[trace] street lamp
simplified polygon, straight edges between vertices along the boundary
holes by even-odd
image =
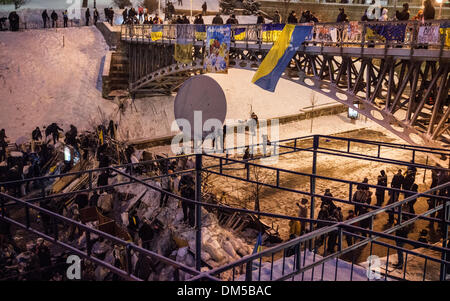
[[[438,19],[441,19],[442,11],[443,0],[436,0],[436,2],[440,4]]]

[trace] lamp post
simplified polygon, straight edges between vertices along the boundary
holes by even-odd
[[[193,2],[194,1],[190,0],[190,20],[192,23],[193,11]]]
[[[158,0],[158,16],[161,16],[161,11],[160,10],[161,4],[161,0]]]

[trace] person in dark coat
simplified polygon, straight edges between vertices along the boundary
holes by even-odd
[[[265,24],[265,20],[261,13],[258,13],[258,15],[257,19],[256,24]]]
[[[182,24],[190,24],[190,22],[186,15],[183,15]]]
[[[237,19],[236,18],[234,14],[230,16],[231,17],[227,19],[226,24],[239,24]]]
[[[32,136],[32,140],[37,141],[41,139],[42,139],[42,135],[41,131],[39,127],[36,127],[34,131],[33,129]]]
[[[86,24],[84,25],[89,26],[90,17],[90,15],[91,17],[90,12],[88,7],[85,13],[85,16]]]
[[[64,131],[56,124],[58,123],[52,123],[47,127],[45,131],[46,137],[47,137],[50,135],[52,135],[54,144],[59,140],[59,131]]]
[[[401,21],[405,21],[409,20],[410,16],[409,8],[409,4],[408,3],[404,3],[403,5],[403,9],[400,13],[397,9],[396,14],[396,16],[397,20]]]
[[[403,238],[408,238],[408,236],[410,228],[409,226],[403,226],[402,228],[398,229],[395,233],[396,236]],[[399,250],[397,250],[398,257],[398,262],[393,266],[398,269],[402,269],[403,267],[404,258],[403,255],[403,251]],[[400,247],[404,247],[404,242],[399,240],[396,240],[396,246]],[[404,204],[402,210],[404,212],[408,212],[408,204]],[[402,221],[405,221],[409,219],[408,215],[402,214]]]
[[[215,14],[217,15],[213,18],[212,23],[214,25],[223,25],[224,23],[224,22],[221,16],[219,15],[221,14]]]
[[[70,125],[70,130],[66,132],[66,136],[65,143],[72,146],[78,151],[77,135],[78,135],[77,129],[74,125]]]
[[[385,196],[385,189],[381,188],[376,188],[376,193],[375,193],[377,201],[376,205],[380,207],[383,205]],[[380,172],[380,176],[379,174],[377,180],[377,185],[380,186],[387,187],[387,177],[384,170],[381,170]]]
[[[6,138],[8,138],[5,133],[5,131],[6,130],[2,129],[0,131],[0,162],[6,160],[6,149],[8,145]]]
[[[194,200],[195,198],[194,180],[192,176],[188,174],[184,174],[181,178],[179,183],[179,187],[180,193],[183,198]],[[182,206],[184,217],[184,222],[188,221],[190,226],[193,227],[195,224],[195,204],[189,203],[182,200]]]
[[[435,18],[435,8],[434,8],[432,3],[431,0],[425,0],[424,3],[424,10],[423,12],[424,20],[434,20]]]
[[[272,20],[272,23],[277,24],[281,23],[282,18],[281,15],[280,15],[278,10],[276,10],[274,16]]]
[[[200,25],[204,24],[204,21],[201,14],[199,14],[194,21],[194,24],[198,24]]]
[[[94,25],[96,25],[99,18],[99,13],[96,7],[94,10],[93,16],[94,20]]]
[[[207,11],[207,5],[206,0],[202,5],[202,14],[205,15],[206,15]]]
[[[290,24],[297,24],[298,22],[295,11],[292,11],[289,15],[287,21]]]
[[[109,9],[109,21],[111,26],[113,26],[114,20],[114,11],[112,7]]]
[[[407,170],[407,173],[403,180],[402,187],[403,190],[411,190],[412,187],[415,181],[415,174],[412,172],[414,171]],[[404,192],[404,198],[406,198],[412,195],[412,193]]]
[[[47,10],[45,9],[42,14],[43,24],[44,28],[48,27],[47,26],[47,21],[50,21],[50,19],[48,15]]]
[[[128,20],[128,10],[125,8],[122,13],[123,20],[123,24],[127,24]]]
[[[20,18],[18,14],[14,11],[10,13],[8,17],[10,25],[10,30],[13,31],[19,31]]]
[[[53,10],[51,15],[52,23],[52,28],[53,28],[57,27],[57,23],[58,17],[57,13]]]
[[[115,139],[116,137],[116,135],[117,127],[113,120],[110,120],[107,130],[107,132],[110,137],[110,138]]]
[[[397,173],[393,177],[391,183],[391,187],[394,188],[399,189],[402,187],[404,179],[401,169],[399,169]],[[397,191],[390,191],[390,198],[387,204],[391,204],[398,201],[399,196],[399,192]],[[389,213],[389,217],[388,221],[391,225],[392,224],[394,220],[394,215],[393,213]]]

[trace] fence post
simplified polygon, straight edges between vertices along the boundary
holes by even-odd
[[[317,160],[317,151],[319,143],[319,136],[315,135],[314,134],[313,143],[313,155],[312,170],[312,174],[310,177],[310,188],[311,198],[310,219],[311,219],[310,226],[310,231],[313,231],[314,227],[314,223],[312,220],[314,219],[315,201],[315,196],[314,198],[315,190],[315,180]],[[309,247],[311,251],[311,244]]]
[[[196,255],[196,268],[199,272],[201,269],[201,241],[202,243],[201,236],[201,213],[202,207],[200,204],[196,204],[196,252],[195,257]],[[202,179],[201,175],[202,165],[202,154],[196,154],[196,179],[195,200],[200,203],[202,199],[202,193],[201,189]]]
[[[443,201],[443,206],[442,211],[443,209],[442,220],[442,229],[443,237],[442,235],[443,241],[442,245],[443,249],[448,247],[447,243],[448,239],[448,227],[447,222],[449,214],[448,210],[449,208],[447,199]],[[440,281],[445,281],[447,269],[446,264],[442,263],[441,264],[440,277]],[[442,251],[441,259],[445,261],[449,261],[450,259],[445,255],[447,255],[445,251]]]

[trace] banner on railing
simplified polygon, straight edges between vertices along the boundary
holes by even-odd
[[[366,29],[366,40],[378,40],[383,42],[387,41],[391,41],[404,42],[406,29],[406,24],[396,24],[392,25],[368,25]]]
[[[439,44],[440,42],[440,36],[439,29],[440,29],[439,25],[433,25],[429,26],[420,26],[418,33],[418,37],[417,42],[421,44]]]
[[[231,25],[220,25],[218,26],[208,26],[207,29],[206,52],[204,63],[204,69],[206,72],[219,73],[227,73],[229,62],[229,54],[231,35]]]
[[[286,24],[266,24],[262,25],[262,38],[263,42],[276,42],[280,35],[285,25]]]
[[[198,40],[202,40],[200,41],[206,40],[206,25],[196,25],[195,28],[195,38]]]
[[[337,29],[334,27],[320,25],[316,25],[315,28],[315,41],[322,42],[337,42]]]
[[[195,28],[190,25],[180,24],[176,26],[176,40],[174,57],[176,61],[183,63],[188,63],[192,62],[193,56],[193,52],[192,50],[193,46],[193,42],[195,35]]]
[[[158,25],[152,25],[151,30],[151,37],[152,41],[154,41],[162,39],[163,33],[162,35],[163,27],[164,26]]]
[[[445,23],[447,24],[442,24],[440,30],[440,34],[443,35],[444,35],[445,46],[450,47],[450,23]]]

